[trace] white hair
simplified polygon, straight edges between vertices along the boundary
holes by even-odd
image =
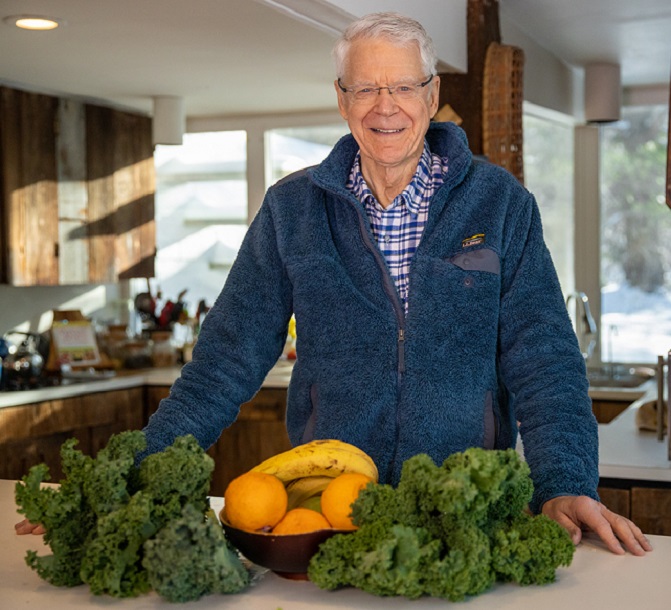
[[[366,15],[354,21],[348,26],[334,45],[332,52],[337,78],[341,78],[344,72],[346,59],[351,45],[354,41],[365,39],[383,38],[399,46],[407,46],[414,43],[418,45],[423,68],[428,76],[436,73],[437,58],[433,42],[423,27],[418,21],[396,12],[378,12]]]

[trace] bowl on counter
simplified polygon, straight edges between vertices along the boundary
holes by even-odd
[[[282,577],[295,580],[307,580],[307,571],[310,560],[317,551],[320,544],[335,535],[341,533],[351,533],[351,531],[332,529],[324,529],[302,534],[276,535],[270,533],[245,531],[235,528],[222,519],[221,524],[228,539],[240,552],[243,556],[253,563],[270,570]]]

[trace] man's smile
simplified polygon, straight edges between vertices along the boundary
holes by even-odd
[[[377,133],[386,134],[391,134],[403,132],[405,128],[391,129],[371,128],[371,130]]]

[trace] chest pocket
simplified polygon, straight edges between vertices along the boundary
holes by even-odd
[[[483,271],[495,274],[500,276],[500,260],[498,255],[492,250],[488,248],[483,248],[466,252],[461,252],[448,259],[450,263],[466,271]]]

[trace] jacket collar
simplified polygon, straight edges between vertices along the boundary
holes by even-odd
[[[472,154],[469,149],[465,132],[455,124],[450,122],[431,122],[426,137],[431,152],[448,158],[449,170],[446,184],[454,185],[462,180],[472,161]],[[340,139],[332,151],[322,163],[308,170],[308,175],[313,182],[321,187],[344,196],[352,196],[345,187],[355,156],[359,148],[351,133]]]

